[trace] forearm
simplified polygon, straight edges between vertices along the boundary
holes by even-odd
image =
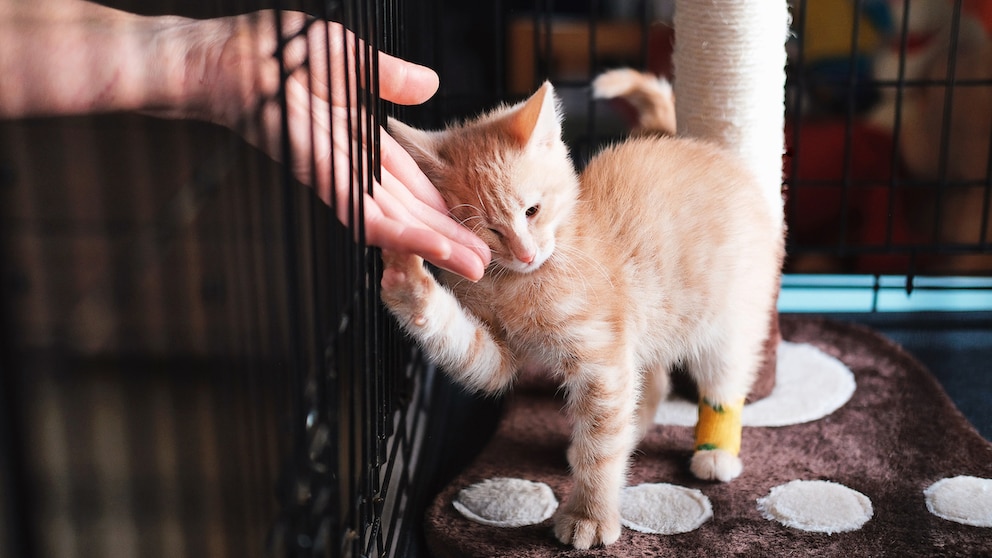
[[[144,17],[77,0],[0,0],[0,86],[0,117],[17,117],[37,115],[61,115],[117,111],[154,111],[167,107],[172,111],[187,93],[183,78],[184,55],[171,44],[182,29],[189,27],[194,21],[176,17]]]

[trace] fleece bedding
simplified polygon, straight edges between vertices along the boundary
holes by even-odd
[[[434,557],[499,556],[862,556],[992,556],[992,446],[962,416],[930,373],[902,348],[868,328],[810,316],[782,315],[779,321],[784,342],[779,346],[775,387],[770,395],[745,407],[742,452],[745,473],[728,484],[699,481],[689,473],[695,404],[673,397],[659,408],[655,425],[634,454],[622,498],[623,534],[615,544],[580,552],[562,545],[553,536],[551,518],[559,502],[566,500],[572,485],[565,456],[570,431],[559,392],[543,382],[524,382],[509,397],[495,434],[477,458],[439,493],[426,512],[426,538]]]

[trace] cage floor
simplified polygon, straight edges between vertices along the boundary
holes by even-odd
[[[856,322],[870,327],[902,346],[931,372],[957,407],[985,439],[992,441],[992,312],[934,312],[917,314],[895,313],[866,313],[837,315],[838,320]]]
[[[849,402],[825,418],[809,423],[779,428],[748,428],[744,437],[745,474],[729,484],[713,484],[694,480],[686,467],[692,442],[692,428],[667,426],[654,429],[634,457],[628,481],[630,485],[665,482],[701,491],[712,503],[713,517],[694,530],[680,535],[652,535],[625,529],[617,544],[588,553],[596,556],[669,555],[689,556],[815,554],[820,555],[976,556],[992,553],[990,529],[960,524],[930,514],[924,501],[924,490],[941,479],[962,476],[992,479],[992,447],[961,414],[930,372],[902,348],[867,327],[810,317],[785,316],[782,329],[786,339],[813,345],[843,362],[853,373],[858,387]],[[519,392],[508,402],[494,436],[475,461],[442,490],[427,512],[426,533],[432,555],[438,556],[506,556],[587,555],[558,544],[551,533],[551,521],[510,529],[481,525],[460,515],[451,505],[461,489],[483,480],[498,477],[511,477],[547,483],[560,501],[567,498],[571,485],[564,456],[570,432],[559,401],[549,394]],[[874,515],[857,530],[830,535],[794,529],[764,518],[756,503],[773,489],[795,480],[828,480],[870,497]],[[936,348],[942,336],[902,332],[891,322],[883,325],[908,341],[924,339],[935,358],[948,356]],[[952,388],[960,379],[951,375],[944,378]]]

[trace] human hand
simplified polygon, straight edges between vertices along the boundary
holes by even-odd
[[[356,133],[365,120],[358,103],[353,76],[350,91],[346,86],[346,74],[354,76],[356,64],[366,64],[364,49],[350,32],[339,24],[311,20],[301,13],[281,12],[282,37],[293,37],[284,49],[284,66],[291,71],[285,90],[291,164],[295,178],[313,187],[322,200],[335,208],[339,221],[347,224],[357,218],[354,193],[363,195],[366,242],[396,252],[417,254],[436,265],[473,280],[481,278],[490,259],[489,247],[480,239],[450,218],[441,196],[406,151],[380,127],[381,180],[374,185],[372,197],[363,190],[366,180],[355,172],[355,160],[364,159],[368,138]],[[239,131],[247,140],[278,160],[282,159],[282,109],[276,101],[280,71],[276,50],[276,13],[268,11],[222,19],[197,21],[176,30],[180,44],[185,43],[188,49],[180,71],[187,88],[183,93],[182,115],[158,110],[168,116],[193,117],[213,121]],[[379,53],[379,96],[400,104],[416,104],[428,100],[438,88],[438,77],[431,69]]]
[[[140,16],[89,2],[66,0],[0,0],[0,77],[0,118],[138,110],[163,117],[204,119],[232,128],[277,160],[283,159],[282,109],[276,99],[280,84],[280,65],[276,55],[278,36],[290,38],[282,57],[291,73],[286,83],[288,151],[294,177],[311,186],[345,224],[356,222],[358,194],[363,197],[366,242],[386,249],[417,254],[443,268],[477,281],[491,258],[488,247],[472,233],[449,218],[442,198],[406,152],[379,127],[381,176],[370,197],[365,190],[366,178],[353,173],[367,153],[366,134],[356,134],[366,122],[359,106],[355,79],[346,87],[345,75],[364,75],[365,50],[342,25],[312,20],[302,13],[280,12],[281,33],[277,33],[277,13],[270,11],[224,18],[197,20],[171,16]],[[378,58],[380,97],[399,103],[412,104],[428,100],[437,89],[438,77],[429,69],[381,53]]]

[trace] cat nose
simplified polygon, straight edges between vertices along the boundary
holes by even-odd
[[[520,261],[526,264],[533,262],[536,256],[536,252],[533,248],[527,247],[523,247],[516,251],[515,252],[515,257]]]

